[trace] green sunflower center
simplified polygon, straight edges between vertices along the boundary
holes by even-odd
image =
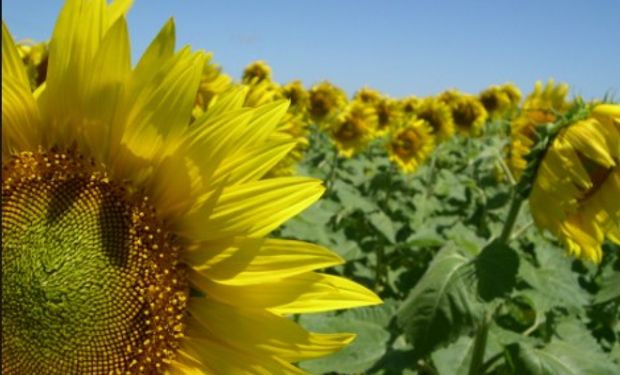
[[[178,250],[169,235],[164,232],[147,200],[131,198],[122,185],[112,183],[92,165],[74,154],[42,153],[21,153],[3,165],[2,210],[2,342],[3,346],[2,369],[5,374],[67,374],[158,373],[172,357],[182,334],[187,288],[184,275],[178,263]]]

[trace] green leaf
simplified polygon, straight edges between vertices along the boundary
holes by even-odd
[[[427,271],[403,303],[398,313],[398,323],[404,330],[407,337],[413,344],[417,352],[423,355],[430,352],[439,345],[454,341],[461,333],[470,331],[482,317],[482,307],[472,290],[470,279],[474,272],[470,259],[464,256],[454,248],[445,248],[439,252]]]
[[[391,334],[384,329],[395,307],[389,304],[376,307],[348,310],[336,316],[316,315],[303,315],[300,319],[300,324],[311,331],[331,333],[336,332],[351,332],[357,335],[354,342],[339,352],[324,358],[300,363],[300,367],[314,374],[330,373],[336,370],[341,374],[353,374],[365,372],[372,367],[383,357],[387,349],[387,344]]]
[[[514,287],[516,283],[516,278],[519,266],[519,258],[516,252],[510,247],[504,243],[497,240],[486,246],[476,258],[475,263],[476,273],[478,281],[478,292],[483,300],[488,301],[508,294]]]
[[[507,347],[507,351],[515,367],[515,373],[522,375],[616,375],[620,373],[620,367],[612,362],[608,356],[592,350],[588,347],[584,345],[579,346],[563,342],[558,340],[554,340],[548,345],[542,348],[537,348],[523,342],[511,345]]]
[[[390,243],[395,243],[395,239],[396,231],[393,223],[389,216],[388,216],[382,211],[376,211],[367,216],[367,217],[372,226],[387,238]]]
[[[602,281],[601,289],[599,291],[596,295],[593,302],[597,304],[608,302],[612,300],[620,299],[620,272],[611,272],[606,274]]]

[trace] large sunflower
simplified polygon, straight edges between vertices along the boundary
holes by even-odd
[[[282,101],[257,108],[241,108],[245,94],[242,88],[225,94],[188,126],[206,56],[184,48],[175,53],[173,22],[168,22],[132,70],[125,15],[131,1],[68,0],[62,11],[51,38],[47,81],[33,94],[13,41],[4,24],[2,34],[2,236],[2,373],[7,374],[98,374],[125,373],[294,374],[303,372],[290,363],[330,354],[353,340],[351,334],[318,334],[307,332],[285,316],[292,314],[330,310],[379,303],[377,296],[351,281],[314,271],[343,261],[325,248],[297,241],[262,238],[273,229],[314,202],[324,192],[320,181],[301,177],[265,179],[261,177],[291,149],[292,143],[271,136],[287,107]]]
[[[620,200],[618,196],[620,189],[620,105],[607,104],[595,106],[589,118],[572,124],[560,132],[546,152],[538,171],[533,189],[529,199],[533,217],[539,226],[550,231],[562,241],[571,254],[600,263],[602,256],[601,245],[606,238],[620,244]]]

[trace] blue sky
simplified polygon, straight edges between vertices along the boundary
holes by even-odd
[[[571,84],[572,93],[591,98],[600,97],[609,92],[620,98],[620,0],[583,1],[521,1],[491,0],[449,1],[285,0],[261,1],[137,0],[128,17],[135,62],[166,20],[172,16],[176,21],[178,46],[186,44],[213,52],[215,61],[237,80],[246,64],[258,59],[264,60],[272,67],[275,80],[282,83],[299,78],[308,86],[325,78],[351,93],[366,84],[394,97],[432,95],[452,86],[473,94],[494,83],[514,82],[527,93],[536,80],[552,78]],[[3,0],[2,4],[3,18],[16,39],[28,38],[48,40],[63,0]]]

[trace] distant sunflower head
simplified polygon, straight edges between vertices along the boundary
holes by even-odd
[[[415,96],[409,96],[404,98],[399,101],[399,105],[403,116],[408,118],[415,115],[417,108],[423,100]]]
[[[393,130],[390,134],[387,146],[388,155],[391,161],[395,163],[399,168],[405,172],[411,173],[418,169],[426,160],[433,150],[435,145],[435,140],[432,134],[432,130],[428,123],[422,120],[412,118],[401,126]]]
[[[452,99],[448,104],[449,105],[456,130],[461,134],[472,136],[476,136],[481,134],[487,119],[487,112],[476,96],[462,94]]]
[[[374,103],[374,107],[376,112],[376,120],[377,118],[375,134],[377,136],[382,136],[386,134],[395,126],[399,123],[403,115],[400,109],[399,104],[396,100],[387,97],[383,97]]]
[[[550,80],[544,88],[541,81],[536,82],[533,92],[529,94],[525,100],[520,112],[511,122],[511,140],[508,164],[516,178],[520,177],[527,164],[525,157],[536,143],[536,128],[554,122],[558,116],[564,113],[569,109],[571,104],[567,99],[569,88],[567,84],[554,85],[554,81]]]
[[[382,96],[380,92],[374,89],[367,87],[363,87],[356,92],[353,99],[362,102],[362,103],[373,104],[380,100]]]
[[[309,106],[309,113],[313,121],[319,122],[333,118],[347,103],[347,98],[345,92],[341,89],[326,81],[325,81],[315,85],[310,89],[309,96],[310,103]]]
[[[290,102],[290,110],[296,113],[301,114],[305,113],[308,107],[309,103],[309,94],[300,80],[295,80],[286,84],[281,87],[281,96],[289,100]]]
[[[31,86],[33,90],[40,86],[45,81],[47,73],[48,53],[48,43],[44,43],[24,42],[17,45],[18,52],[26,68],[26,71],[30,81]]]
[[[260,82],[264,80],[272,80],[272,71],[270,66],[266,62],[259,60],[250,64],[244,69],[242,77],[242,82],[248,84],[253,83]]]
[[[416,117],[427,122],[427,123],[431,128],[432,134],[436,137],[437,141],[442,141],[451,137],[454,133],[454,123],[449,106],[436,98],[429,97],[422,100],[416,109],[415,113]]]
[[[490,117],[494,119],[503,117],[509,114],[516,109],[521,98],[521,94],[519,90],[515,85],[509,83],[501,86],[494,85],[487,88],[479,94],[479,99]]]
[[[212,54],[207,54],[205,60],[198,92],[196,96],[196,103],[192,114],[194,119],[201,116],[209,107],[213,103],[217,96],[229,89],[232,85],[232,81],[231,77],[223,73],[221,67],[211,62]]]
[[[330,126],[330,135],[332,140],[336,145],[340,154],[346,157],[351,157],[360,151],[364,149],[373,138],[374,128],[376,121],[376,114],[372,106],[369,106],[359,102],[352,101],[338,116]]]
[[[175,51],[174,23],[168,21],[134,68],[130,65],[131,54],[125,16],[131,1],[69,0],[62,10],[51,39],[46,83],[33,95],[26,70],[6,26],[2,26],[2,374],[230,373],[301,373],[292,363],[332,353],[353,340],[351,334],[319,334],[308,332],[286,316],[379,303],[377,296],[351,281],[313,271],[343,262],[326,248],[298,241],[263,237],[317,200],[323,191],[320,181],[301,177],[265,178],[265,174],[294,147],[294,141],[274,135],[288,105],[282,101],[257,108],[243,108],[244,88],[231,89],[189,125],[206,57],[188,47]]]
[[[606,238],[616,243],[620,243],[620,201],[617,196],[620,189],[620,104],[604,104],[595,106],[589,118],[574,123],[561,130],[548,149],[539,168],[529,200],[533,217],[538,226],[551,232],[562,242],[570,254],[598,263],[603,257],[601,246]]]

